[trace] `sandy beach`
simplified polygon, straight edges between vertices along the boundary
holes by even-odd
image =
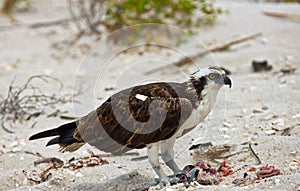
[[[294,14],[300,14],[300,5],[295,3],[258,3],[243,1],[218,1],[217,4],[229,12],[219,16],[215,24],[200,26],[198,34],[183,36],[184,44],[176,46],[176,39],[166,39],[167,34],[159,33],[150,39],[152,43],[161,44],[169,48],[162,48],[155,46],[147,48],[133,48],[134,44],[122,43],[123,32],[105,35],[98,42],[95,36],[84,36],[73,45],[67,43],[76,37],[74,23],[70,22],[44,27],[31,28],[28,24],[51,21],[70,18],[66,1],[58,1],[46,0],[42,2],[36,1],[29,11],[14,13],[19,25],[14,27],[6,16],[0,15],[0,93],[2,100],[6,98],[12,80],[16,86],[22,86],[31,75],[49,75],[62,82],[63,88],[55,81],[34,81],[35,85],[40,87],[45,94],[70,97],[65,103],[56,104],[52,107],[42,108],[43,112],[26,120],[14,122],[8,119],[4,126],[15,133],[9,133],[0,127],[0,190],[140,190],[154,184],[155,174],[146,158],[146,149],[134,150],[123,156],[103,156],[107,163],[90,167],[86,166],[75,170],[68,168],[49,169],[42,181],[40,174],[52,164],[48,163],[33,164],[43,158],[55,157],[67,164],[70,159],[75,160],[89,156],[91,152],[95,154],[106,154],[86,144],[75,153],[60,153],[58,146],[44,147],[49,139],[29,141],[29,135],[73,121],[67,117],[79,117],[85,115],[106,100],[108,96],[130,86],[153,81],[174,81],[181,82],[187,79],[187,75],[200,68],[212,65],[222,66],[230,71],[233,84],[232,88],[222,88],[212,113],[190,133],[178,139],[175,145],[175,159],[182,169],[187,164],[195,164],[204,158],[216,169],[224,159],[234,172],[229,176],[223,177],[218,185],[202,185],[193,183],[187,188],[182,184],[164,187],[151,186],[149,190],[252,190],[300,190],[300,66],[300,19],[281,18],[263,14],[263,11],[269,11]],[[148,72],[176,61],[186,55],[192,55],[212,45],[223,44],[232,40],[258,33],[262,33],[253,39],[238,43],[223,51],[217,51],[195,59],[195,63],[178,68],[174,66],[164,67],[155,72]],[[239,185],[233,184],[234,179],[242,179],[245,173],[254,180],[257,174],[248,170],[252,167],[258,168],[270,164],[281,171],[279,175]],[[189,149],[193,144],[212,142],[213,148],[228,146],[230,150],[220,154],[205,155]],[[273,68],[268,71],[254,72],[252,68],[252,60],[259,61],[266,60]],[[167,29],[180,34],[185,34],[184,30],[174,26],[168,26]],[[260,165],[249,149],[249,142],[262,163]],[[171,171],[163,163],[163,169],[171,175]],[[159,26],[156,31],[165,30],[167,26]],[[74,103],[71,95],[79,91],[83,91],[74,97]],[[112,39],[121,38],[116,44]],[[57,115],[49,115],[58,111]]]

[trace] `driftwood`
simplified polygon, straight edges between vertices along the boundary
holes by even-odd
[[[12,30],[15,29],[29,28],[33,29],[36,28],[49,27],[62,24],[65,24],[73,20],[71,19],[73,18],[66,18],[68,19],[63,19],[48,21],[38,22],[32,23],[16,24],[12,25],[8,25],[0,26],[0,31]]]
[[[262,35],[262,33],[256,33],[254,34],[237,38],[231,41],[227,42],[223,44],[212,46],[208,47],[208,49],[195,54],[188,57],[185,57],[173,63],[166,66],[159,67],[155,69],[145,72],[146,75],[148,75],[159,71],[165,68],[167,68],[171,66],[181,67],[185,65],[187,65],[193,63],[193,60],[198,59],[196,58],[202,57],[210,52],[214,52],[223,51],[228,49],[233,45],[241,43],[258,37]]]
[[[278,17],[283,18],[292,19],[296,19],[300,20],[300,15],[298,14],[284,13],[280,12],[268,11],[263,11],[263,15],[264,14],[268,16]]]

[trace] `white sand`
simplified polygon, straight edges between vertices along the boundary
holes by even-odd
[[[242,169],[226,179],[219,186],[208,186],[190,187],[188,190],[300,190],[300,133],[299,128],[300,118],[299,108],[300,104],[300,58],[299,54],[300,44],[300,33],[299,20],[285,19],[266,16],[262,14],[262,10],[269,10],[299,14],[300,10],[299,4],[269,4],[228,1],[220,3],[223,8],[229,10],[229,14],[222,15],[214,26],[203,26],[196,37],[206,43],[216,41],[227,42],[239,36],[260,32],[264,33],[260,38],[235,46],[227,51],[212,54],[218,65],[224,66],[233,72],[231,76],[233,83],[233,89],[222,88],[213,113],[197,129],[178,140],[175,146],[176,159],[181,167],[194,162],[188,150],[194,138],[197,143],[211,142],[215,145],[230,144],[239,144],[249,141],[256,142],[258,146],[253,146],[260,158],[263,165],[270,164],[281,170],[281,174],[244,187],[236,187],[231,183],[234,178],[240,178],[251,166],[258,167],[253,157],[249,154],[238,155],[227,159],[228,163],[235,170]],[[110,71],[101,73],[99,84],[94,84],[99,73],[95,72],[93,68],[104,64],[112,53],[117,50],[117,46],[102,42],[94,51],[94,55],[89,54],[77,73],[77,68],[85,55],[83,42],[92,47],[94,40],[90,38],[85,38],[80,41],[82,48],[74,47],[67,50],[65,45],[62,49],[53,48],[52,44],[56,42],[61,43],[75,34],[70,25],[33,29],[29,29],[21,27],[0,32],[0,71],[1,81],[0,85],[1,95],[5,97],[9,83],[16,76],[16,84],[22,84],[30,75],[45,74],[53,76],[63,81],[65,86],[63,92],[70,92],[74,83],[83,82],[93,86],[89,89],[93,94],[83,94],[77,98],[83,104],[75,104],[75,111],[70,103],[57,107],[63,111],[69,111],[68,115],[84,115],[93,108],[94,104],[98,105],[113,92],[103,90],[107,87],[116,87],[116,91],[134,84],[146,82],[155,79],[177,81],[184,81],[186,76],[173,70],[163,70],[151,76],[145,76],[142,71],[147,71],[158,65],[144,66],[152,61],[146,61],[144,65],[132,65],[133,62],[152,58],[170,60],[179,55],[171,51],[158,51],[154,49],[140,56],[132,53],[124,54],[114,58],[108,65]],[[39,157],[24,153],[25,151],[38,152],[47,157],[57,157],[63,160],[87,155],[87,148],[97,153],[102,153],[89,146],[85,146],[75,153],[60,154],[56,146],[45,148],[46,140],[28,142],[28,137],[34,133],[57,126],[68,121],[57,118],[49,118],[42,116],[23,123],[7,124],[16,134],[9,134],[0,129],[0,190],[131,190],[152,182],[155,175],[147,160],[131,161],[132,156],[114,157],[106,158],[111,164],[72,171],[67,169],[52,170],[52,177],[47,181],[40,184],[36,184],[28,180],[22,171],[40,170],[45,169],[46,165],[39,165],[34,167],[33,163]],[[45,0],[34,4],[36,8],[31,11],[23,13],[17,13],[16,17],[20,23],[31,23],[69,17],[65,2]],[[252,59],[266,59],[273,67],[273,71],[260,73],[252,73],[251,64]],[[190,40],[181,48],[189,55],[202,48],[197,42]],[[276,72],[288,64],[296,68],[296,73],[283,76]],[[296,127],[290,132],[291,136],[281,136],[279,131],[269,135],[274,128],[283,128],[292,126]],[[198,59],[199,66],[214,65],[212,57],[206,56],[202,59]],[[253,114],[252,109],[261,109],[264,105],[269,108],[261,113]],[[0,25],[9,25],[8,19],[0,16]],[[54,85],[45,88],[47,92],[57,91]],[[192,72],[196,66],[183,69],[184,72]],[[133,151],[138,152],[141,156],[146,154],[145,149]],[[129,72],[132,77],[128,78],[123,71]],[[229,124],[229,128],[223,125],[224,120]],[[295,167],[289,167],[294,160]],[[173,190],[184,190],[183,186],[179,188]],[[96,101],[97,96],[104,99]],[[29,127],[36,121],[34,128]],[[273,115],[278,118],[268,118]],[[164,167],[169,174],[171,172]]]

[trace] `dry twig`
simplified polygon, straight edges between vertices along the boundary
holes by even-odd
[[[35,167],[36,165],[44,163],[50,163],[54,166],[56,167],[60,167],[63,166],[64,162],[60,159],[55,157],[45,158],[43,157],[42,159],[35,161],[34,162]]]
[[[35,171],[37,170],[33,170],[30,172],[28,172],[24,170],[23,173],[26,177],[27,179],[36,183],[37,184],[47,181],[51,176],[51,172],[49,172],[53,169],[54,170],[65,168],[72,170],[77,170],[86,167],[100,166],[106,164],[108,164],[108,161],[107,161],[100,156],[102,155],[97,155],[92,152],[89,152],[89,156],[83,157],[77,159],[73,158],[66,162],[65,162],[58,158],[54,157],[45,158],[39,154],[37,156],[41,157],[42,158],[34,162],[34,166],[36,166],[43,163],[47,163],[51,165],[40,172]],[[35,154],[33,153],[27,153],[30,154]]]
[[[71,102],[73,97],[78,95],[82,93],[82,90],[80,89],[74,94],[65,94],[61,96],[55,94],[47,94],[42,91],[42,89],[32,84],[34,80],[38,80],[45,83],[56,82],[58,85],[60,91],[63,87],[63,83],[57,79],[53,77],[45,75],[36,75],[30,77],[23,85],[19,86],[14,86],[14,80],[10,83],[8,92],[6,98],[0,101],[1,127],[6,131],[10,133],[14,133],[12,131],[5,127],[4,123],[7,121],[11,121],[15,122],[18,121],[29,120],[34,117],[38,117],[39,115],[43,114],[46,109],[50,107],[55,107],[56,104],[62,104],[66,103]]]
[[[0,26],[0,31],[14,30],[17,29],[25,29],[23,28],[33,29],[45,27],[49,27],[57,25],[65,24],[73,20],[70,18],[66,18],[68,19],[61,19],[49,21],[45,21],[32,23],[28,23],[16,24],[12,25]]]
[[[249,150],[250,150],[252,155],[253,155],[257,162],[257,165],[260,165],[261,164],[261,160],[260,159],[253,149],[251,144],[247,145],[249,146]]]

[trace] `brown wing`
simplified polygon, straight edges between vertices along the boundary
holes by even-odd
[[[122,91],[114,95],[105,102],[95,111],[80,120],[78,127],[74,135],[74,137],[90,144],[103,151],[117,154],[122,153],[134,148],[144,148],[147,144],[170,138],[186,120],[190,115],[193,109],[191,101],[183,96],[185,88],[182,84],[175,84],[170,85],[165,83],[161,84],[157,83],[140,86]],[[136,93],[146,97],[142,100],[137,98]]]

